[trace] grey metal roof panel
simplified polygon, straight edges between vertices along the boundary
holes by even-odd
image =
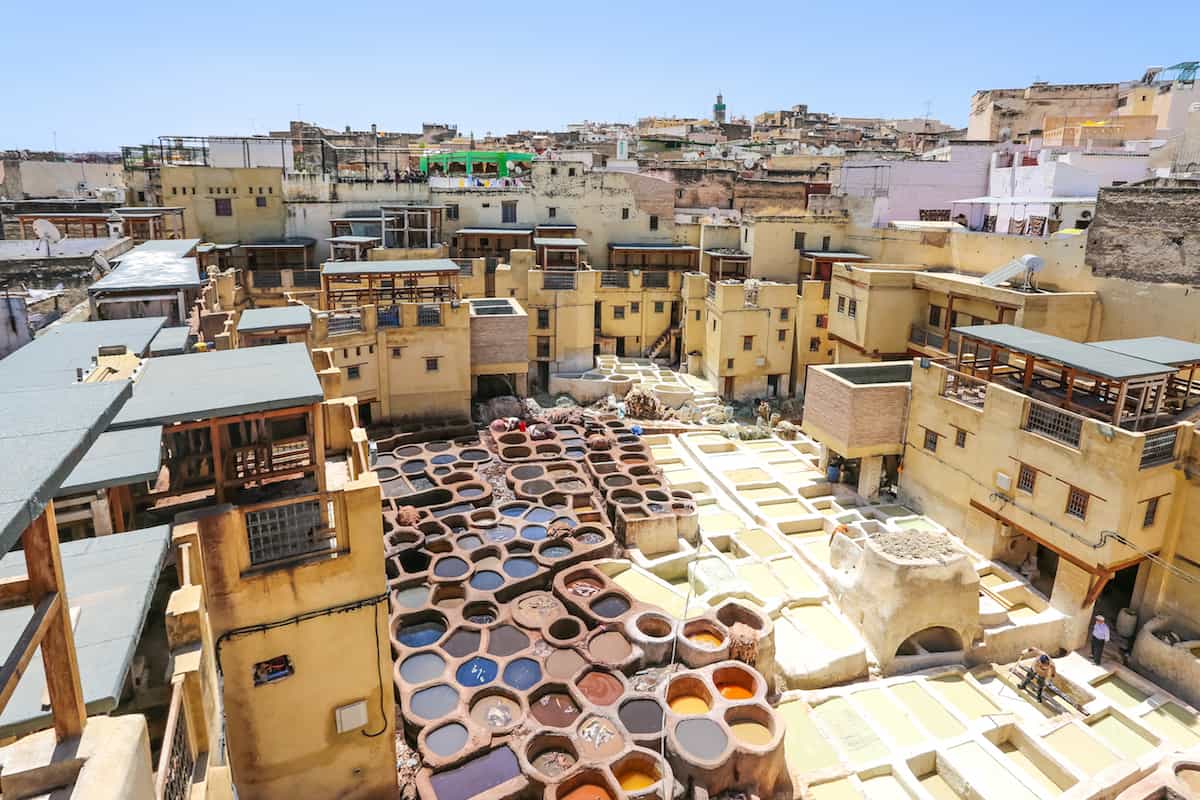
[[[72,609],[78,609],[74,635],[82,690],[88,715],[112,712],[118,705],[146,620],[171,539],[170,527],[165,525],[110,536],[65,542],[60,545],[67,601]],[[39,649],[0,716],[0,737],[18,736],[53,725],[50,712],[41,705],[46,683]],[[0,646],[10,650],[33,610],[29,607],[0,610]],[[0,578],[22,575],[26,570],[23,552],[12,552],[0,560]]]
[[[82,493],[99,489],[155,480],[161,465],[161,452],[162,426],[155,426],[112,431],[101,434],[60,487],[57,496]]]
[[[149,352],[153,356],[176,355],[186,353],[192,332],[188,326],[176,326],[161,329],[151,342]]]
[[[307,305],[294,304],[285,306],[265,308],[249,309],[243,312],[238,321],[237,328],[238,333],[301,327],[307,328],[311,326],[311,310]]]
[[[451,258],[435,259],[360,261],[349,261],[327,262],[322,266],[322,273],[328,275],[391,274],[445,272],[459,273],[459,267]]]
[[[589,243],[579,238],[555,237],[535,237],[533,241],[535,246],[564,247],[585,247]]]
[[[57,388],[75,383],[77,369],[88,370],[100,347],[124,345],[131,354],[145,355],[166,321],[165,316],[134,319],[53,324],[34,340],[0,360],[0,390],[22,387]]]
[[[130,395],[131,386],[128,380],[57,387],[53,392],[38,388],[0,388],[0,419],[5,420],[0,435],[0,502],[0,553],[8,552],[26,528],[38,518],[67,478],[104,430]]]
[[[1126,355],[1009,324],[958,326],[952,330],[961,335],[989,342],[1010,350],[1027,353],[1064,364],[1090,374],[1114,380],[1125,380],[1175,372],[1174,368],[1168,365]]]
[[[1121,354],[1174,366],[1181,366],[1200,362],[1200,343],[1196,343],[1164,336],[1154,336],[1129,339],[1089,342],[1090,345]]]
[[[616,250],[663,250],[686,251],[698,251],[699,248],[695,246],[672,243],[610,243],[608,248]]]
[[[172,289],[200,287],[200,278],[196,258],[185,254],[192,252],[199,243],[198,240],[151,240],[135,247],[114,260],[117,264],[114,270],[89,287],[89,293],[159,289]]]
[[[322,401],[323,394],[307,349],[303,343],[286,344],[155,358],[147,361],[130,399],[113,422],[112,428],[125,428],[208,419],[307,405]]]
[[[493,227],[466,227],[458,230],[454,234],[481,235],[531,235],[534,231],[532,227],[519,227],[515,228]]]

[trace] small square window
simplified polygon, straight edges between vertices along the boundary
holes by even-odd
[[[649,218],[649,230],[654,231],[658,230],[659,224],[659,219],[657,215],[651,215]]]
[[[734,365],[734,359],[730,358],[728,358],[726,364],[726,368],[729,369],[733,369]]]
[[[401,358],[403,349],[402,347],[391,347],[391,358]]]
[[[809,343],[809,352],[818,352],[820,349],[820,345],[821,341],[819,337],[811,337]]]
[[[623,207],[621,211],[621,220],[628,220],[630,217],[630,209],[627,207]]]
[[[576,168],[572,167],[568,169],[568,176],[571,177],[575,177],[576,175]]]
[[[214,210],[216,216],[232,216],[233,213],[231,200],[223,198],[214,199]]]
[[[459,220],[459,204],[449,204],[446,208],[446,220]]]
[[[837,313],[844,313],[846,304],[846,297],[839,295],[837,299]]]
[[[828,328],[828,320],[827,315],[820,314],[816,316],[815,326],[820,329],[824,329]]]
[[[558,172],[558,168],[556,167],[551,167],[550,170],[550,175],[553,176],[557,176]]]
[[[361,377],[360,370],[360,366],[352,366],[347,368],[347,378],[350,380],[356,380]]]
[[[805,246],[805,239],[806,235],[805,232],[794,232],[794,249],[799,250],[803,250]]]
[[[753,348],[754,336],[743,336],[743,351],[751,351]]]
[[[831,243],[831,236],[824,236],[822,239],[822,251],[829,251]]]
[[[938,434],[932,430],[926,429],[924,437],[924,449],[931,452],[936,452],[938,443]]]
[[[959,448],[964,448],[967,440],[967,432],[963,429],[956,429],[955,438],[955,446]]]
[[[787,329],[778,329],[777,334],[777,338],[779,342],[785,342],[787,339]]]
[[[659,314],[664,313],[665,306],[663,301],[654,301],[654,313]]]
[[[427,372],[434,372],[439,370],[439,357],[427,357],[425,360],[425,367]]]
[[[851,299],[848,303],[847,315],[851,318],[856,318],[857,308],[857,300]]]
[[[1089,494],[1075,487],[1070,486],[1065,511],[1067,514],[1081,519],[1085,519],[1090,498]]]
[[[1143,527],[1148,528],[1153,526],[1155,522],[1159,501],[1159,497],[1153,497],[1148,500],[1144,514],[1143,521]]]
[[[549,218],[555,218],[557,215],[557,207],[548,207],[547,210]]]
[[[256,207],[261,208],[267,208],[267,198],[264,196],[256,196],[255,199],[256,203]]]
[[[537,325],[538,329],[548,329],[550,326],[550,313],[549,309],[537,309]]]
[[[785,322],[789,320],[790,314],[790,309],[786,308],[780,308],[779,315],[780,321]]]
[[[625,319],[625,308],[622,304],[621,306],[613,306],[613,319]]]
[[[630,302],[630,314],[636,314],[640,313],[640,302]]]
[[[941,321],[942,307],[935,305],[931,305],[929,309],[929,318],[928,316],[929,325],[936,328],[941,326]]]
[[[1017,485],[1018,490],[1027,493],[1032,494],[1036,483],[1036,470],[1026,464],[1021,464],[1019,471]]]

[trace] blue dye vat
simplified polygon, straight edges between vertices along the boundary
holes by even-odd
[[[537,564],[532,559],[522,558],[510,558],[503,563],[502,567],[505,573],[514,578],[524,578],[534,574],[537,570]]]
[[[553,524],[558,525],[563,525],[573,530],[577,525],[577,521],[568,517],[559,517],[555,519]]]
[[[529,658],[518,658],[509,663],[504,669],[503,678],[505,684],[517,690],[527,690],[540,681],[541,677],[541,671],[537,662]]]
[[[512,526],[502,524],[487,532],[487,537],[490,542],[506,542],[516,537],[516,529]]]
[[[455,456],[451,454],[440,454],[432,457],[431,462],[435,464],[447,464],[452,462],[455,460]]]
[[[498,670],[496,662],[482,657],[475,657],[462,664],[456,672],[456,679],[462,685],[468,687],[482,686],[495,680]]]
[[[522,538],[532,541],[539,541],[545,539],[548,533],[547,528],[540,525],[530,525],[523,528],[521,534]]]
[[[439,577],[459,577],[465,574],[469,569],[467,562],[461,558],[452,556],[439,560],[434,567],[434,574]]]
[[[525,518],[532,522],[547,522],[554,518],[555,514],[551,509],[539,506],[531,509]]]
[[[522,514],[529,508],[528,504],[518,503],[507,507],[501,510],[501,514],[508,517],[518,517]]]
[[[406,626],[400,629],[397,634],[400,643],[408,647],[422,647],[430,645],[437,641],[445,633],[446,627],[444,623],[433,621],[428,621]]]
[[[504,582],[503,576],[496,572],[491,570],[483,570],[473,575],[469,582],[471,587],[483,591],[491,591],[501,586]]]
[[[458,546],[464,549],[469,550],[479,547],[482,543],[482,539],[474,535],[468,535],[460,537],[457,541]]]
[[[564,545],[550,545],[545,547],[540,551],[543,556],[547,558],[557,559],[565,557],[571,553],[571,549]]]

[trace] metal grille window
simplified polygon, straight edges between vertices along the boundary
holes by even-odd
[[[785,322],[789,320],[789,309],[785,308],[781,308],[779,312],[779,317],[780,321]]]
[[[294,270],[292,274],[293,280],[293,285],[299,287],[320,287],[320,271],[316,270]]]
[[[549,337],[537,337],[537,358],[550,358],[550,341]]]
[[[256,511],[246,511],[245,518],[251,565],[258,565],[292,557],[331,550],[332,539],[322,520],[320,502],[315,499]]]
[[[1077,448],[1080,442],[1081,434],[1082,418],[1051,407],[1035,403],[1030,405],[1025,427],[1027,431],[1035,432]]]
[[[659,314],[664,313],[665,307],[664,302],[660,301],[654,301],[654,313]]]
[[[935,305],[931,305],[929,309],[929,315],[928,317],[929,325],[933,327],[940,327],[941,323],[941,319],[942,307]]]
[[[630,314],[636,314],[640,313],[640,303],[636,301],[630,303]]]
[[[428,357],[425,359],[426,369],[427,372],[434,372],[439,370],[439,357]]]
[[[437,326],[441,325],[441,308],[437,305],[421,305],[418,309],[418,326]]]
[[[613,306],[613,319],[625,319],[625,306]]]
[[[1080,519],[1085,519],[1090,498],[1089,494],[1075,487],[1069,487],[1069,491],[1065,511],[1069,515],[1076,517]]]
[[[779,329],[777,333],[777,337],[779,342],[786,342],[787,338],[787,329]]]
[[[967,432],[963,429],[956,429],[955,438],[955,446],[959,448],[965,448],[967,437]]]
[[[628,273],[616,271],[603,271],[600,277],[600,285],[603,287],[627,288],[629,284],[629,278]]]
[[[164,743],[159,760],[156,791],[156,797],[165,800],[184,800],[190,796],[195,765],[191,752],[188,734],[186,714],[183,704],[183,683],[176,683],[173,689],[169,710],[166,734],[169,738]]]
[[[1173,461],[1175,446],[1179,428],[1172,428],[1168,430],[1146,434],[1143,446],[1140,467],[1145,468]]]
[[[847,314],[850,318],[856,318],[857,312],[857,300],[851,299],[848,303],[848,307]]]
[[[576,273],[572,272],[543,272],[543,289],[548,290],[573,290],[575,287],[575,279]]]
[[[550,313],[548,309],[537,309],[537,325],[538,329],[548,329],[550,326]]]
[[[669,273],[661,271],[643,272],[643,286],[646,288],[669,288]]]
[[[844,313],[846,305],[846,297],[839,295],[837,299],[837,313]]]
[[[347,368],[347,378],[350,380],[356,380],[361,377],[360,366],[352,366]]]
[[[1036,483],[1036,470],[1027,465],[1021,464],[1019,470],[1017,484],[1018,490],[1027,493],[1032,494]]]
[[[399,306],[392,306],[390,307],[382,307],[377,310],[377,324],[381,327],[401,327],[401,310]]]
[[[938,434],[932,430],[926,429],[924,437],[924,449],[925,449],[931,452],[936,452],[938,441]]]
[[[1159,501],[1158,497],[1148,499],[1143,519],[1143,527],[1148,528],[1153,526],[1155,522]]]

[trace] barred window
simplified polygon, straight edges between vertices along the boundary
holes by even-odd
[[[1143,521],[1143,527],[1148,528],[1153,526],[1155,522],[1160,497],[1153,497],[1148,500],[1144,514]]]
[[[440,306],[434,305],[421,305],[418,309],[418,326],[439,326],[441,323],[441,310]]]
[[[847,298],[845,296],[839,295],[837,299],[837,313],[845,313],[846,300]]]
[[[360,370],[360,366],[351,366],[347,368],[347,378],[350,380],[356,380],[361,377]]]
[[[857,311],[857,300],[851,299],[848,304],[848,316],[855,319]]]
[[[1017,488],[1023,492],[1032,494],[1036,483],[1036,470],[1026,464],[1021,464],[1018,475]]]
[[[439,371],[439,357],[428,357],[425,359],[426,369],[427,372]]]
[[[924,438],[924,449],[925,449],[931,452],[936,452],[938,441],[938,434],[934,431],[927,429],[926,428]]]
[[[549,358],[551,349],[549,337],[537,337],[537,348],[536,352],[538,358]]]
[[[820,348],[821,340],[817,337],[811,337],[809,343],[809,352],[818,352]]]
[[[640,313],[640,303],[635,301],[630,303],[630,314],[636,314]]]
[[[787,308],[781,308],[779,312],[779,317],[780,321],[786,322],[789,318],[789,314],[790,310]]]
[[[777,337],[779,342],[785,342],[787,339],[787,329],[779,329],[777,332]]]
[[[550,326],[550,313],[548,309],[537,309],[537,327],[540,329],[548,329]]]
[[[743,351],[749,351],[753,349],[754,336],[743,336]]]
[[[956,429],[955,438],[955,446],[959,448],[964,448],[967,440],[967,432],[963,429]]]
[[[625,319],[625,308],[622,304],[622,306],[613,306],[613,319]]]
[[[665,306],[663,301],[654,301],[654,313],[659,314],[664,313]]]
[[[1088,493],[1075,487],[1070,487],[1069,490],[1065,512],[1069,515],[1076,517],[1080,519],[1085,519],[1090,498]]]

